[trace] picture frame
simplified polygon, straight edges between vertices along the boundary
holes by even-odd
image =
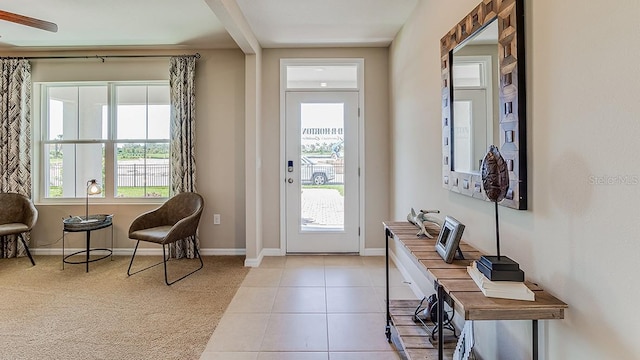
[[[436,252],[441,256],[446,263],[452,263],[455,257],[455,254],[458,248],[465,226],[453,217],[446,216],[435,245]]]

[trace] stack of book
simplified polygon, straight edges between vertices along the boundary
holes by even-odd
[[[478,286],[485,296],[490,297],[521,300],[535,301],[535,295],[523,282],[517,281],[490,281],[483,273],[479,271],[477,263],[474,261],[471,265],[467,267],[467,271],[476,284]]]

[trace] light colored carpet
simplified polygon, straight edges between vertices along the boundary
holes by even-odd
[[[126,273],[130,257],[116,257],[91,263],[89,273],[85,273],[85,265],[65,265],[65,270],[61,269],[61,256],[35,256],[36,266],[32,267],[27,257],[0,260],[0,359],[198,359],[227,307],[249,270],[243,267],[243,257],[231,256],[204,257],[204,269],[170,286],[165,285],[162,265],[129,277]],[[198,259],[169,261],[169,280],[175,274],[185,273],[199,265]],[[160,261],[162,257],[135,257],[134,270]]]

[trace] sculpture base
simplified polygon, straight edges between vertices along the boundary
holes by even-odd
[[[519,264],[506,256],[482,256],[479,261],[476,262],[477,267],[480,272],[491,281],[509,281],[524,282],[524,272],[519,268]]]

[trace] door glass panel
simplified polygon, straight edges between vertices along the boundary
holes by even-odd
[[[343,103],[302,103],[300,121],[300,171],[301,201],[300,232],[335,231],[344,231],[344,113],[345,107]]]
[[[455,116],[454,131],[454,165],[456,171],[465,172],[471,172],[471,155],[472,143],[470,133],[471,135],[472,117],[472,101],[458,101],[454,101],[454,112]]]

